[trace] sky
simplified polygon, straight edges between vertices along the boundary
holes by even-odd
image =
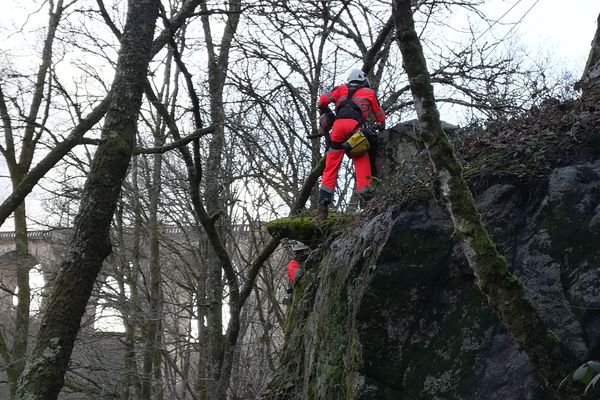
[[[501,22],[493,26],[481,40],[487,40],[493,38],[500,39],[510,31],[530,52],[533,58],[537,54],[549,54],[559,70],[570,71],[576,77],[580,76],[588,56],[590,46],[596,27],[596,20],[600,11],[600,0],[572,0],[568,2],[561,0],[488,0],[482,8],[491,19],[501,18]],[[24,1],[13,7],[5,7],[0,15],[0,55],[3,50],[12,52],[16,49],[22,48],[20,38],[13,36],[7,36],[5,28],[14,25],[21,26],[26,21],[27,13],[18,5],[28,3]],[[4,200],[11,192],[11,187],[5,162],[0,156],[0,201]],[[44,220],[40,201],[31,195],[28,199],[28,211],[33,220]],[[12,221],[8,220],[0,229],[0,231],[12,230]],[[48,17],[42,14],[42,22]],[[32,229],[36,228],[36,224],[32,224]]]
[[[585,64],[596,27],[596,20],[600,11],[600,0],[571,0],[567,2],[563,0],[495,0],[488,2],[484,9],[489,11],[490,17],[496,16],[500,17],[514,5],[517,5],[504,17],[503,21],[510,22],[516,22],[525,15],[522,21],[514,31],[517,37],[533,52],[543,49],[551,54],[558,64],[564,65],[566,69],[576,72],[581,73]],[[492,29],[496,33],[496,37],[500,38],[512,27],[506,26],[497,26]]]

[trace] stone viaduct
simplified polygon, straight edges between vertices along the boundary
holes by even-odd
[[[44,279],[47,283],[52,273],[56,271],[61,258],[64,254],[68,240],[71,234],[71,229],[64,228],[41,231],[28,231],[28,238],[29,256],[28,263],[30,267],[37,266],[38,270],[44,275]],[[187,257],[181,251],[183,242],[193,247],[195,252],[204,253],[208,252],[208,243],[205,239],[192,230],[175,227],[162,227],[161,232],[161,244],[163,253],[167,252],[166,257],[173,256],[176,252],[178,257]],[[0,232],[0,287],[13,291],[16,287],[16,265],[15,232]],[[250,245],[252,231],[249,225],[234,225],[232,231],[237,245],[246,248]],[[12,305],[12,295],[3,289],[0,293],[0,314],[6,312]],[[130,245],[131,239],[131,230],[125,232],[125,242]],[[142,237],[142,246],[145,239]]]

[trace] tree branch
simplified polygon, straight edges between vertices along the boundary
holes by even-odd
[[[151,148],[135,148],[133,154],[137,155],[140,154],[155,154],[164,153],[171,150],[179,148],[186,145],[192,141],[198,139],[214,132],[215,130],[215,126],[209,126],[209,127],[197,130],[192,133],[191,134],[176,141],[161,147]]]
[[[0,227],[10,215],[19,205],[32,190],[40,179],[52,168],[70,151],[78,144],[82,136],[92,128],[103,117],[106,112],[109,100],[108,96],[99,104],[83,119],[74,127],[69,135],[64,141],[59,143],[33,168],[27,173],[7,199],[4,200],[0,206]]]
[[[394,21],[392,15],[390,17],[379,33],[371,48],[367,51],[363,58],[364,63],[362,69],[365,73],[369,74],[374,67],[377,61],[376,57],[381,48],[390,34],[393,30],[394,26]]]
[[[248,274],[240,294],[240,304],[244,304],[245,301],[250,294],[255,283],[256,277],[261,267],[268,258],[276,249],[282,240],[278,238],[272,238],[261,251],[250,267]],[[313,187],[315,186],[325,167],[325,157],[323,157],[311,172],[304,183],[299,195],[291,209],[289,215],[292,216],[298,214],[302,209],[310,197]]]
[[[0,226],[4,225],[3,224],[10,215],[33,189],[39,180],[65,156],[70,151],[78,144],[81,138],[86,133],[98,122],[102,119],[107,110],[110,94],[110,92],[90,113],[87,117],[80,121],[78,125],[73,128],[70,135],[63,142],[59,143],[32,169],[26,175],[11,194],[0,206]],[[179,11],[170,21],[170,28],[163,30],[153,42],[151,55],[153,58],[173,36],[176,31],[180,28],[188,17],[193,13],[195,8],[203,0],[187,0]]]

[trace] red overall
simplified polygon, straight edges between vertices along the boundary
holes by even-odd
[[[297,271],[300,266],[300,265],[297,260],[293,259],[288,263],[288,280],[291,284],[292,283],[294,282]]]
[[[374,91],[369,88],[359,88],[350,99],[360,107],[364,120],[371,118],[376,122],[384,122],[385,116],[376,98]],[[335,189],[339,170],[344,154],[344,150],[329,148],[326,157],[326,165],[322,177],[321,190],[333,194]],[[355,172],[357,191],[360,192],[371,184],[372,179],[371,172],[371,166],[368,153],[353,157]],[[347,140],[360,121],[353,119],[340,118],[335,120],[331,133],[331,141],[341,143]],[[348,88],[345,84],[335,88],[332,92],[321,95],[319,101],[319,107],[323,107],[332,102],[339,105],[347,99],[348,95]]]

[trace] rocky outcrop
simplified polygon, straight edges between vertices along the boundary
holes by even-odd
[[[514,399],[545,400],[554,399],[554,394],[547,392],[527,358],[489,308],[474,282],[472,273],[452,235],[453,227],[444,210],[430,197],[420,197],[420,201],[404,202],[355,223],[340,236],[330,238],[310,255],[299,277],[289,317],[281,368],[262,399],[380,400],[461,399],[477,400]],[[477,182],[477,203],[492,236],[507,259],[512,272],[522,281],[531,302],[576,362],[600,357],[600,156],[592,154],[583,157],[578,153],[566,162],[543,168],[545,174],[492,174]]]
[[[600,106],[600,27],[600,14],[597,19],[598,23],[596,33],[592,42],[590,52],[580,83],[582,91],[582,98],[587,105],[592,107],[599,108]]]

